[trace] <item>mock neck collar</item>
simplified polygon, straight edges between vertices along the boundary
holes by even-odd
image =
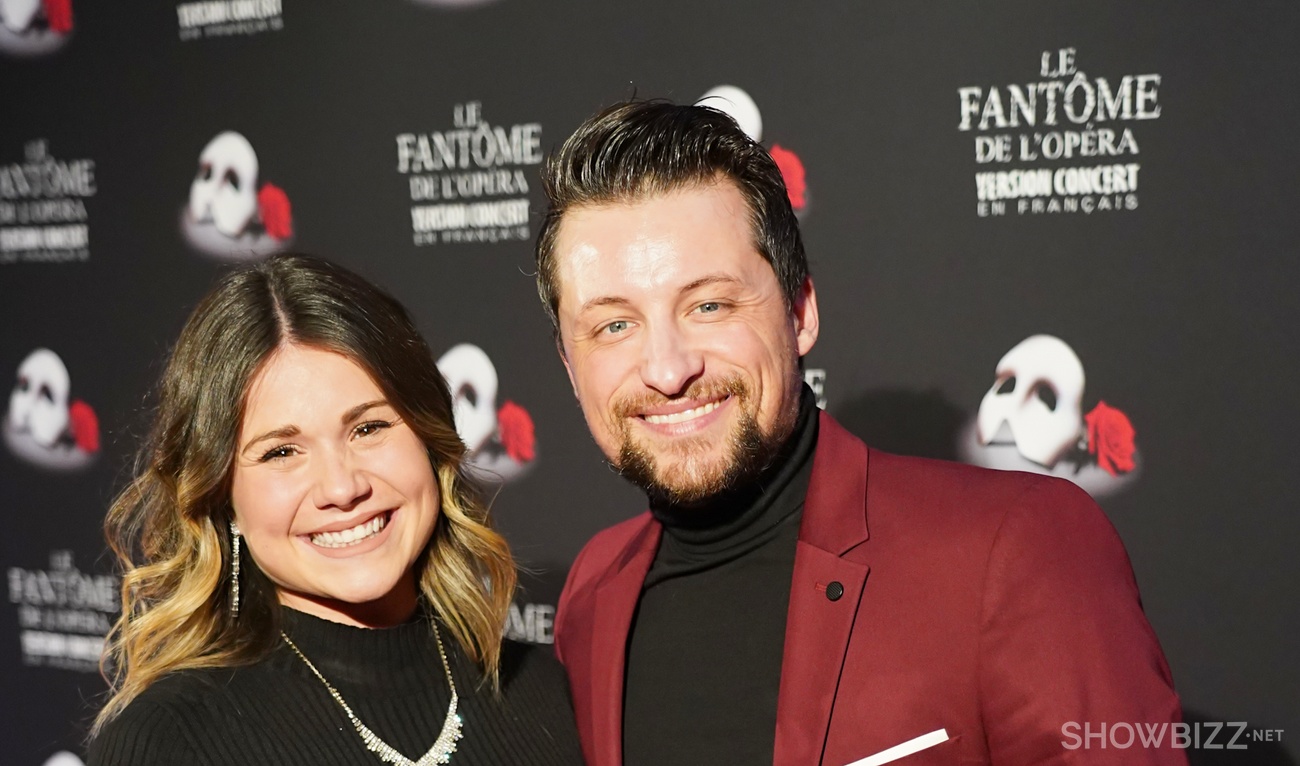
[[[422,607],[406,622],[392,627],[368,628],[338,623],[281,605],[281,628],[331,683],[342,687],[386,689],[406,692],[417,688],[431,677],[439,678],[444,675],[434,639],[431,610]],[[444,627],[441,631],[443,645],[453,666],[457,665],[454,639]],[[293,656],[288,662],[295,665],[302,661]]]

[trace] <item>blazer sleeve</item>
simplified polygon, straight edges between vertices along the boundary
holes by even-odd
[[[992,765],[1033,764],[1187,764],[1185,751],[1172,747],[1172,725],[1181,721],[1180,706],[1163,653],[1144,615],[1130,562],[1116,531],[1088,495],[1071,483],[1046,477],[1030,485],[1006,510],[989,552],[981,608],[979,686],[981,707]],[[1106,725],[1105,750],[1099,738],[1083,739],[1086,731],[1096,732]],[[1125,725],[1135,727],[1133,746],[1116,749],[1129,738]],[[1151,747],[1150,738],[1162,731],[1162,742]],[[1137,737],[1148,734],[1148,746]]]

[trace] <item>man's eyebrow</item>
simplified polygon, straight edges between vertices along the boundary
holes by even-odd
[[[701,287],[718,284],[738,284],[739,280],[732,276],[724,273],[716,273],[703,276],[680,288],[679,293],[688,293]],[[579,309],[579,315],[591,309],[607,306],[623,306],[631,304],[628,299],[618,296],[601,296],[585,302]]]
[[[622,306],[629,305],[630,301],[625,298],[617,296],[601,296],[587,301],[581,306],[578,312],[579,315],[591,309],[608,306]]]
[[[707,275],[693,281],[682,288],[680,292],[686,293],[702,287],[718,284],[738,284],[739,280],[729,275],[721,273]]]

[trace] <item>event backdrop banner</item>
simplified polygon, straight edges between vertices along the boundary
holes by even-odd
[[[101,533],[106,506],[129,478],[163,360],[187,314],[221,271],[286,250],[326,255],[388,288],[411,310],[457,396],[458,429],[494,495],[494,516],[529,572],[507,628],[512,638],[551,643],[556,600],[569,564],[593,532],[639,512],[645,500],[604,466],[575,403],[532,281],[532,245],[544,207],[537,169],[586,115],[631,95],[711,104],[731,114],[778,162],[802,225],[822,308],[822,337],[805,364],[822,406],[877,448],[1065,477],[1094,495],[1122,536],[1191,723],[1242,722],[1245,750],[1191,749],[1192,763],[1296,763],[1300,733],[1298,382],[1300,378],[1300,219],[1297,208],[1300,6],[1280,1],[1189,5],[1175,2],[820,3],[579,0],[559,6],[522,0],[230,0],[152,3],[133,9],[85,0],[0,0],[0,433],[0,482],[7,533],[0,540],[0,764],[79,764],[104,685],[96,667],[105,633],[119,611],[118,578]]]

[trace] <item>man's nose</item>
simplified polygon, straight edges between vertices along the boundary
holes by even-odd
[[[668,397],[680,395],[703,372],[704,362],[703,355],[673,323],[659,323],[646,329],[641,368],[641,377],[644,384]]]

